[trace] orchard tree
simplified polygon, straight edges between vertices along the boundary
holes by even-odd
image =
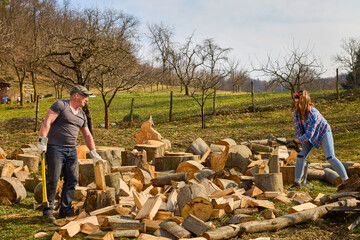
[[[287,52],[282,58],[279,57],[275,58],[269,55],[265,62],[261,63],[259,68],[253,67],[253,70],[262,72],[265,76],[270,78],[267,88],[273,88],[277,86],[281,86],[286,89],[291,91],[291,97],[293,97],[293,94],[302,88],[305,84],[310,83],[317,79],[325,72],[323,65],[319,59],[315,57],[312,53],[312,49],[307,48],[302,51],[298,45],[297,47],[293,46],[293,48]]]
[[[360,40],[355,38],[345,38],[347,39],[343,39],[341,47],[342,47],[342,51],[341,53],[336,55],[335,57],[335,61],[341,64],[341,66],[345,68],[347,70],[348,74],[346,78],[346,82],[345,87],[348,88],[355,88],[359,87],[360,83],[359,84],[360,76]]]

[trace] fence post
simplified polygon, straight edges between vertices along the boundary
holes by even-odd
[[[34,131],[35,133],[38,129],[38,120],[39,106],[39,95],[37,95],[36,98],[36,113],[35,126]]]
[[[336,87],[337,95],[337,99],[340,100],[339,87],[339,80],[338,67],[336,70]]]
[[[132,98],[131,104],[130,117],[130,121],[129,125],[132,126],[133,126],[133,118],[134,104],[134,98]]]
[[[172,120],[172,113],[173,99],[173,91],[171,91],[170,94],[170,103],[169,118],[169,122],[173,121]]]
[[[252,109],[254,113],[256,109],[255,108],[255,94],[254,96],[255,93],[254,88],[254,84],[252,80],[251,83],[251,87],[252,101]]]

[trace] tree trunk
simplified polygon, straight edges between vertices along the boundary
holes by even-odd
[[[185,90],[185,95],[187,96],[191,95],[189,93],[189,86],[184,84]]]
[[[214,88],[213,104],[213,116],[216,116],[216,88]]]
[[[202,129],[205,129],[206,125],[205,127],[205,116],[204,107],[204,103],[201,107],[201,115]]]
[[[39,120],[38,122],[39,116],[38,118],[39,108],[39,95],[36,95],[36,111],[35,116],[36,114],[35,119],[35,125],[34,132],[37,132],[38,128],[38,124]]]
[[[104,107],[105,107],[105,129],[109,129],[109,108],[108,104],[105,103]]]
[[[83,108],[84,111],[86,115],[88,122],[88,126],[89,130],[94,137],[93,128],[93,123],[91,114],[88,103],[86,103],[86,104]]]
[[[171,91],[170,94],[170,103],[169,118],[169,122],[173,121],[172,120],[172,113],[173,99],[173,91]]]
[[[337,96],[337,100],[340,100],[339,87],[339,80],[338,67],[336,70],[336,86]]]
[[[130,119],[129,126],[132,127],[133,125],[133,119],[134,105],[134,98],[132,98],[131,104],[130,115]]]
[[[251,88],[252,102],[252,109],[254,113],[256,111],[255,106],[255,97],[254,84],[252,80],[251,83]]]
[[[32,71],[31,70],[32,81],[34,92],[33,97],[34,95],[34,102],[38,100],[36,100],[38,94],[37,91],[36,77],[36,73]]]

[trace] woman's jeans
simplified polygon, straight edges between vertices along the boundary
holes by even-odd
[[[340,175],[341,179],[346,180],[348,177],[345,169],[342,163],[335,157],[334,148],[333,138],[331,130],[330,130],[325,133],[323,138],[321,142],[321,147],[325,155],[326,160],[329,161],[333,169]],[[304,168],[306,158],[313,147],[313,145],[308,141],[303,144],[302,145],[302,150],[297,154],[297,158],[295,168],[295,182],[300,183]]]
[[[78,182],[78,161],[76,149],[75,147],[68,147],[60,146],[48,145],[46,155],[47,165],[48,167],[46,176],[47,192],[47,196],[49,204],[49,208],[43,208],[43,215],[53,214],[54,200],[56,192],[57,184],[60,177],[61,171],[63,174],[64,182],[61,194],[61,201],[60,214],[65,215],[73,212],[71,203],[75,192],[75,187]]]

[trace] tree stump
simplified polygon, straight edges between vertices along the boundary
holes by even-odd
[[[275,154],[272,154],[270,158],[268,163],[269,169],[269,173],[280,173],[280,169],[279,156],[279,149],[280,148],[276,147],[274,153]]]
[[[164,144],[160,145],[142,144],[136,144],[134,148],[140,151],[144,150],[146,151],[147,159],[148,162],[155,160],[156,157],[159,157],[164,156],[164,152],[165,152],[164,148]],[[131,165],[133,165],[132,163]]]
[[[111,166],[121,166],[122,164],[122,152],[126,150],[124,148],[114,147],[97,146],[96,150],[103,159],[108,161],[109,162]]]
[[[115,195],[115,189],[113,188],[109,188],[109,187],[104,190],[90,189],[87,190],[87,194],[83,206],[86,212],[89,213],[95,210],[99,209],[116,204]]]
[[[86,186],[91,183],[94,182],[95,182],[95,177],[93,160],[91,159],[87,159],[85,160],[79,160],[79,185],[82,186]],[[105,175],[110,173],[111,172],[111,168],[109,163],[106,161],[105,160],[104,167]]]
[[[255,179],[255,185],[265,192],[266,191],[271,191],[282,192],[283,190],[283,186],[282,173],[266,173],[262,174],[256,174],[254,175]]]
[[[111,173],[105,176],[105,178],[106,186],[115,188],[116,191],[119,187],[119,179],[121,179],[121,175],[120,172],[114,172],[116,173]]]
[[[17,203],[25,199],[26,197],[26,189],[18,179],[11,177],[4,177],[0,178],[0,187],[1,191],[0,192],[0,198],[8,199],[11,203]]]
[[[169,156],[156,157],[154,163],[156,172],[157,171],[163,171],[176,170],[176,169],[180,163],[185,161],[192,160],[194,155],[186,156],[179,156],[167,155]]]
[[[30,172],[34,172],[37,173],[39,169],[39,156],[26,154],[18,154],[18,158],[19,160],[23,160],[24,164],[28,166]]]
[[[250,149],[247,146],[243,145],[235,145],[229,147],[229,153],[225,167],[230,168],[235,168],[241,172],[244,175],[250,162],[249,159],[252,154]]]
[[[181,188],[178,196],[178,204],[182,217],[185,218],[190,214],[195,216],[204,221],[207,221],[210,217],[212,213],[213,207],[207,194],[205,187],[199,184],[194,183],[194,184],[185,186]]]

